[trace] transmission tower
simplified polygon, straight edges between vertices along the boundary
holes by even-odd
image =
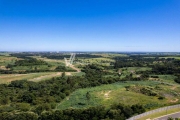
[[[75,58],[75,55],[77,54],[73,53],[72,53],[70,58],[71,58],[69,62],[70,62],[70,65],[72,65]]]
[[[72,65],[75,58],[76,53],[75,55],[75,53],[71,53],[71,55],[68,61],[65,57],[64,59],[65,59],[66,66]]]

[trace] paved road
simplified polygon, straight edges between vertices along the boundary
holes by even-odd
[[[161,117],[154,119],[155,120],[166,120],[170,117],[175,118],[180,118],[180,112],[179,112],[177,113],[176,113],[169,115]]]

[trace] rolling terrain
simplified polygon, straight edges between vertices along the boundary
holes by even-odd
[[[82,114],[87,110],[98,111],[98,106],[103,112],[101,118],[97,118],[96,114],[94,119],[125,119],[137,114],[154,109],[170,105],[179,104],[180,102],[180,73],[180,64],[179,55],[165,54],[161,55],[157,54],[145,54],[105,53],[77,53],[73,65],[67,66],[65,64],[64,57],[69,57],[69,53],[25,53],[16,53],[0,54],[0,86],[1,90],[0,97],[0,115],[1,117],[12,112],[11,117],[16,117],[20,114],[27,114],[27,116],[31,116],[39,119],[43,119],[47,117],[46,114],[50,114],[55,115],[55,112],[63,112],[64,119],[70,119],[69,117],[75,119],[74,114],[80,115],[78,111]],[[8,119],[7,116],[3,119]],[[74,111],[74,113],[70,112]]]

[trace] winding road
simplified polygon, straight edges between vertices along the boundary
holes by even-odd
[[[166,120],[170,117],[175,118],[180,118],[180,112],[176,112],[178,113],[173,113],[168,115],[162,116],[158,118],[153,119],[155,120]]]

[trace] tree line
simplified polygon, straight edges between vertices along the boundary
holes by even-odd
[[[3,120],[10,120],[14,119],[21,120],[124,120],[136,114],[139,114],[145,112],[145,109],[141,106],[143,105],[138,105],[138,104],[130,106],[126,106],[122,104],[114,104],[108,109],[107,109],[103,106],[92,107],[85,109],[71,109],[61,110],[49,111],[45,111],[40,114],[39,115],[33,112],[21,112],[13,113],[9,114],[8,112],[0,113],[0,118]]]

